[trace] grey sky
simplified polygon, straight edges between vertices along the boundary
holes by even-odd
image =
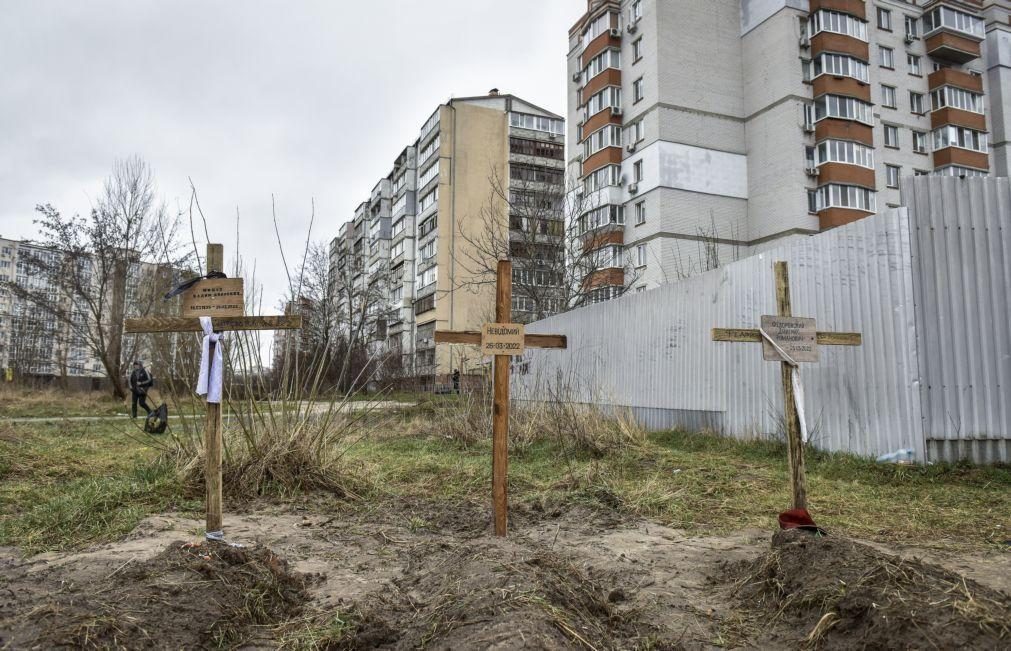
[[[374,0],[370,2],[321,1],[71,0],[8,0],[0,26],[0,236],[33,237],[34,205],[49,202],[65,213],[86,214],[115,158],[138,154],[153,166],[160,189],[172,207],[188,205],[187,176],[192,177],[211,225],[211,237],[233,248],[236,206],[242,214],[241,250],[248,263],[256,259],[258,279],[265,284],[265,303],[273,307],[285,286],[270,215],[271,192],[276,197],[283,242],[290,261],[302,249],[309,222],[310,198],[317,200],[314,239],[331,239],[437,105],[451,96],[477,95],[495,86],[564,115],[566,32],[585,7],[585,0]]]

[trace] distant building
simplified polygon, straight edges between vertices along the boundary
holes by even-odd
[[[605,243],[622,245],[638,271],[635,279],[624,278],[617,259],[615,269],[598,271],[601,293],[615,295],[634,280],[637,289],[655,286],[762,249],[781,239],[814,234],[898,204],[900,178],[919,174],[1008,175],[1011,78],[1011,2],[1001,0],[593,0],[569,32],[568,76],[569,168],[590,200],[578,223],[584,232],[611,231]]]
[[[485,96],[454,99],[438,107],[423,124],[416,140],[405,147],[395,159],[392,170],[377,183],[368,200],[362,203],[331,244],[330,257],[339,315],[357,313],[351,303],[363,305],[370,325],[366,329],[370,343],[400,356],[403,376],[424,378],[428,386],[449,383],[453,369],[475,373],[481,365],[480,356],[461,349],[434,345],[435,329],[473,330],[494,317],[494,278],[476,278],[474,260],[480,253],[475,244],[491,220],[511,239],[530,224],[514,212],[519,202],[540,194],[562,196],[564,187],[564,119],[515,96],[492,91]],[[536,250],[507,242],[515,267],[536,266],[538,257],[564,255],[562,238],[547,236]],[[553,204],[544,220],[558,223],[560,234],[564,221],[563,206]],[[524,298],[514,295],[513,319],[528,320]],[[499,188],[509,197],[496,196]]]

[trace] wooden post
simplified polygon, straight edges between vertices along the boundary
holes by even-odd
[[[205,452],[206,460],[205,471],[206,493],[206,533],[219,532],[223,531],[222,466],[222,427],[221,404],[206,402],[207,410],[205,432]],[[206,258],[207,274],[223,271],[223,245],[207,243]],[[216,347],[216,343],[212,341],[209,345],[208,356],[208,383],[213,374],[213,369]],[[208,385],[208,397],[210,388]]]
[[[507,533],[507,516],[508,510],[507,487],[508,458],[509,377],[511,357],[507,355],[495,355],[494,360],[493,447],[493,466],[492,470],[494,527],[496,536],[504,537]],[[497,268],[496,299],[496,321],[500,323],[511,322],[511,262],[507,260],[499,260]]]
[[[792,380],[793,367],[786,362],[781,362],[781,377],[784,400],[784,419],[788,449],[788,459],[790,467],[790,482],[794,509],[806,509],[806,477],[804,461],[804,452],[798,412],[796,406]],[[792,317],[788,264],[784,261],[776,261],[775,266],[776,293],[778,316]]]

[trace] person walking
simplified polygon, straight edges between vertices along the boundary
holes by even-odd
[[[136,360],[134,364],[129,380],[129,384],[132,394],[132,418],[136,420],[138,403],[142,406],[149,415],[152,411],[146,401],[148,389],[153,385],[153,380],[149,372],[145,369],[141,360]]]
[[[460,394],[460,385],[461,375],[459,369],[455,369],[452,374],[452,379],[453,389],[455,394]]]

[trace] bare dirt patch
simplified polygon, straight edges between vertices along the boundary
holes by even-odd
[[[184,541],[199,541],[200,522],[174,516],[149,517],[126,540],[76,553],[44,554],[23,561],[11,550],[0,550],[0,647],[183,648],[229,647],[367,649],[463,648],[616,649],[797,648],[831,611],[814,641],[819,648],[926,647],[928,639],[974,648],[999,648],[1011,642],[997,623],[1011,619],[1009,596],[933,564],[908,560],[839,538],[791,541],[753,530],[722,537],[700,537],[607,510],[517,508],[512,512],[508,539],[489,536],[487,507],[479,502],[398,501],[357,507],[265,506],[225,518],[228,537],[250,546],[242,551],[216,545],[184,546]],[[1011,567],[1007,553],[989,558],[994,573],[1006,575]],[[904,610],[902,598],[916,604],[915,612]]]

